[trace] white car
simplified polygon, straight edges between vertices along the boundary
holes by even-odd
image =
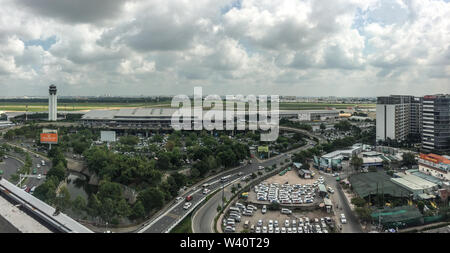
[[[258,220],[257,225],[258,227],[262,226],[263,222],[262,220]]]
[[[183,207],[185,210],[189,209],[190,206],[191,208],[192,203],[188,202],[186,202]]]
[[[182,198],[184,197],[177,197],[176,200],[176,202],[178,202],[184,199]]]
[[[265,226],[263,226],[262,231],[262,233],[267,233],[268,231],[267,227]]]
[[[38,174],[37,179],[39,179],[40,180],[42,176],[40,175],[42,174]]]
[[[286,233],[286,228],[284,227],[281,228],[281,233]]]
[[[261,227],[258,226],[258,228],[257,226],[255,232],[257,233],[261,233]]]
[[[267,210],[267,208],[265,204],[264,207],[263,205],[261,212],[262,210],[262,214],[265,214]]]
[[[278,227],[275,228],[275,233],[280,233],[280,228]]]
[[[285,227],[289,227],[290,225],[290,224],[289,220],[285,220],[285,225],[284,223]]]

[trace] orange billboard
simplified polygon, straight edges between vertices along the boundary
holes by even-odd
[[[40,136],[40,142],[42,143],[46,143],[57,144],[58,142],[58,134],[56,133],[41,133]]]

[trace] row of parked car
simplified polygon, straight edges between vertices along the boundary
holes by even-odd
[[[311,220],[307,217],[301,218],[298,221],[295,219],[292,220],[286,219],[283,227],[279,224],[278,220],[269,220],[266,226],[262,220],[258,220],[257,224],[250,226],[250,232],[261,233],[328,233],[328,226],[333,227],[331,218],[327,217],[319,219],[318,218]],[[249,226],[248,221],[246,221],[243,228],[248,228]]]
[[[254,188],[257,195],[257,200],[262,201],[267,201],[271,203],[294,204],[313,203],[316,193],[317,188],[317,184],[312,185],[306,184],[307,185],[295,184],[296,185],[282,184],[282,185],[275,183],[268,185],[264,183],[261,183]]]

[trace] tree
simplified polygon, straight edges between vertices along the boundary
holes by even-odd
[[[52,167],[47,173],[47,177],[49,177],[53,176],[58,179],[58,182],[62,181],[65,177],[66,170],[62,162],[61,162],[57,164],[58,165]]]
[[[72,205],[72,207],[76,213],[81,214],[81,212],[86,210],[87,206],[85,199],[80,196],[77,196],[73,202]]]
[[[324,123],[321,123],[320,126],[320,128],[322,131],[326,129],[326,127]]]
[[[138,198],[139,201],[141,201],[145,209],[146,213],[148,213],[154,209],[158,209],[162,207],[164,203],[164,196],[163,192],[159,189],[154,187],[151,187],[139,193]]]
[[[363,159],[358,157],[359,156],[355,155],[351,158],[350,164],[354,169],[355,170],[359,170],[361,167],[363,163]]]
[[[355,212],[359,217],[360,219],[367,222],[371,222],[372,221],[371,212],[370,208],[366,207],[357,207],[355,208]]]
[[[69,208],[71,204],[70,198],[70,194],[67,188],[68,187],[62,186],[59,191],[59,192],[56,197],[55,204],[58,209],[59,207],[59,210],[63,211]]]
[[[366,202],[363,198],[357,197],[355,197],[351,199],[351,203],[356,206],[358,207],[362,207],[365,206]]]
[[[413,166],[411,165],[416,165],[417,163],[415,159],[415,158],[414,154],[409,152],[410,153],[403,153],[402,157],[403,159],[403,165],[409,167],[407,168],[411,168]]]
[[[138,218],[145,217],[145,210],[143,205],[141,201],[138,201],[134,204],[131,215],[132,219],[136,219]]]

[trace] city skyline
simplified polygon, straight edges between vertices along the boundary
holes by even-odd
[[[2,0],[0,24],[0,96],[45,96],[48,85],[54,82],[59,88],[62,96],[97,96],[105,94],[116,96],[191,94],[194,86],[201,86],[206,94],[270,94],[304,96],[373,97],[390,94],[405,94],[418,95],[450,93],[450,53],[449,22],[450,4],[448,0],[434,1],[361,1],[346,0],[330,3],[311,1],[197,1],[193,2],[171,1],[58,1]]]

